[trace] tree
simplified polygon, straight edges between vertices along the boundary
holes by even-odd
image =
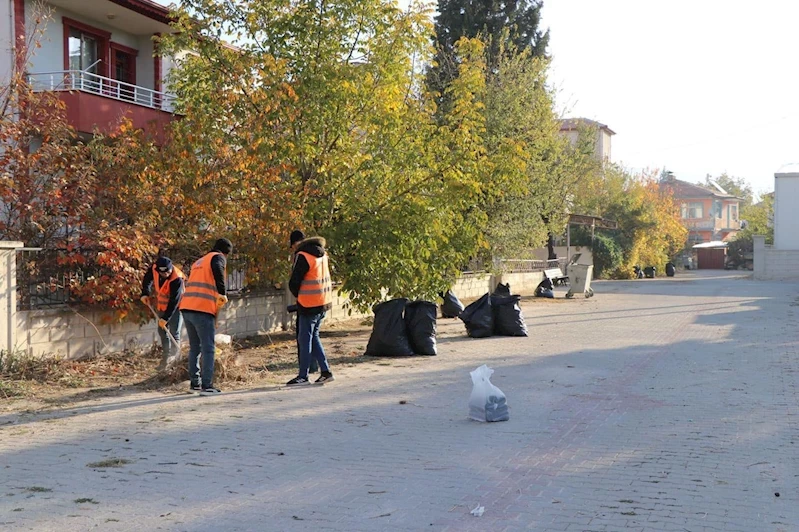
[[[721,187],[728,193],[743,200],[741,207],[742,210],[748,206],[752,206],[754,194],[751,185],[743,178],[737,178],[729,176],[726,172],[715,178],[707,174],[704,185],[714,190],[713,183],[717,183]]]
[[[571,199],[577,190],[577,185],[601,166],[593,156],[593,143],[584,140],[595,138],[596,131],[586,131],[574,147],[567,138],[559,134],[560,123],[554,111],[554,97],[545,84],[549,63],[545,58],[535,56],[528,50],[503,51],[494,68],[485,68],[486,87],[486,131],[485,138],[487,161],[482,167],[485,174],[484,180],[495,194],[487,199],[485,208],[488,215],[486,232],[492,256],[518,256],[526,250],[537,247],[553,233],[558,234],[564,229]]]
[[[175,71],[172,82],[183,118],[175,132],[176,140],[187,148],[179,167],[165,170],[189,186],[192,173],[198,176],[188,202],[203,194],[216,194],[247,210],[224,207],[208,214],[211,225],[235,232],[243,241],[243,248],[260,263],[265,276],[277,279],[286,273],[285,237],[295,226],[327,237],[333,271],[354,304],[364,308],[386,296],[432,297],[451,283],[459,268],[481,246],[479,199],[485,188],[479,177],[484,119],[480,111],[483,58],[470,49],[463,50],[462,81],[447,88],[453,104],[450,114],[439,123],[433,119],[434,108],[420,81],[419,66],[429,58],[430,25],[427,11],[415,3],[404,13],[388,0],[345,1],[305,0],[288,4],[279,0],[247,0],[234,3],[209,0],[188,0],[176,26],[177,33],[162,40],[166,51],[195,50]],[[218,40],[222,34],[232,36],[234,48]]]
[[[616,246],[603,241],[602,248],[605,254],[602,274],[614,278],[631,278],[634,265],[654,266],[662,270],[666,262],[683,247],[687,238],[687,230],[682,226],[679,210],[670,194],[663,192],[659,186],[655,175],[634,175],[618,165],[608,165],[598,177],[593,190],[600,190],[601,194],[591,199],[596,215],[617,221],[618,229],[607,233],[614,241]],[[622,261],[618,262],[618,250],[622,251]],[[582,203],[588,203],[587,199],[581,198]]]
[[[542,32],[539,28],[543,4],[542,0],[438,0],[438,15],[435,22],[435,39],[436,51],[433,65],[428,72],[428,85],[433,92],[444,93],[445,89],[457,74],[458,70],[454,57],[455,45],[462,38],[475,38],[480,37],[488,44],[487,53],[487,64],[493,68],[497,63],[503,50],[511,54],[525,50],[535,57],[545,57],[550,31]],[[439,100],[440,104],[446,100]]]

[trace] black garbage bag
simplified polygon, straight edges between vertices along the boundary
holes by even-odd
[[[494,296],[510,296],[511,294],[510,287],[509,283],[503,284],[499,283],[491,295]]]
[[[370,356],[410,356],[414,354],[407,336],[405,323],[403,315],[408,300],[404,298],[399,298],[377,304],[373,307],[374,317],[373,329],[368,342],[365,355]]]
[[[449,289],[443,296],[443,301],[441,308],[442,317],[447,318],[457,318],[464,309],[464,306],[458,298]]]
[[[494,326],[494,318],[491,306],[491,301],[490,294],[486,293],[484,296],[468,305],[459,316],[465,325],[469,336],[475,338],[481,338],[493,336]]]
[[[404,317],[408,337],[411,347],[415,354],[433,356],[437,355],[436,336],[436,307],[435,303],[424,301],[414,301],[406,305]]]
[[[528,336],[528,332],[520,306],[521,296],[517,295],[503,297],[497,296],[491,296],[491,305],[494,317],[494,334],[504,336]]]
[[[668,262],[665,267],[665,271],[667,276],[670,277],[674,277],[676,270],[675,266],[672,262]]]
[[[656,268],[652,266],[648,266],[644,268],[644,276],[647,278],[655,278],[656,274]]]
[[[544,278],[544,279],[536,288],[534,293],[535,297],[555,298],[554,297],[552,280],[548,278]]]

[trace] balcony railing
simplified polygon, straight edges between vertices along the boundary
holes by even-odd
[[[116,80],[80,70],[58,71],[34,73],[28,74],[28,81],[34,91],[79,91],[160,110],[171,112],[173,108],[174,97],[166,93]]]
[[[736,220],[728,221],[718,218],[709,219],[683,219],[683,223],[686,228],[694,230],[711,231],[723,231],[740,230],[740,222]]]

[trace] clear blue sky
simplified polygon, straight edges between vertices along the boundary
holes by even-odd
[[[634,169],[670,169],[680,180],[703,181],[706,174],[718,175],[723,172],[746,179],[758,193],[773,190],[773,174],[781,165],[799,161],[799,73],[796,66],[799,48],[795,27],[799,17],[799,3],[786,0],[762,0],[756,2],[737,0],[672,0],[668,3],[649,0],[544,0],[543,25],[551,30],[550,52],[554,59],[550,79],[557,92],[558,109],[566,116],[583,116],[606,124],[617,133],[612,142],[612,159]],[[155,0],[167,6],[169,0]]]

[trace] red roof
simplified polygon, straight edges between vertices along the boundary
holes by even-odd
[[[723,194],[716,190],[697,184],[687,182],[673,178],[668,178],[660,182],[662,186],[667,187],[671,189],[674,197],[682,199],[697,198],[742,199],[730,194]]]
[[[110,0],[111,2],[165,24],[169,24],[172,20],[169,9],[162,6],[150,0]]]

